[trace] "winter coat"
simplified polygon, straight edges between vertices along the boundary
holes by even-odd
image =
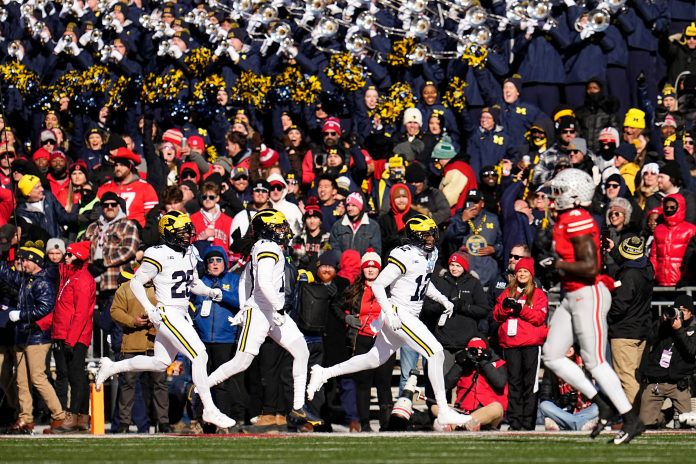
[[[479,126],[469,138],[468,143],[468,152],[470,156],[470,164],[474,173],[478,173],[483,166],[490,165],[496,166],[503,159],[507,159],[514,160],[516,157],[513,143],[511,138],[501,125],[490,131],[486,131]]]
[[[154,341],[157,330],[151,325],[136,328],[135,319],[139,317],[147,317],[146,311],[131,290],[129,281],[126,281],[116,290],[110,310],[110,315],[113,321],[123,329],[120,352],[127,353],[144,353],[148,351],[154,350]],[[145,289],[149,302],[155,306],[157,303],[154,286],[147,286]]]
[[[34,345],[50,343],[51,339],[51,331],[49,326],[45,331],[31,326],[54,310],[56,295],[56,274],[55,267],[48,267],[33,275],[26,274],[12,269],[8,262],[0,262],[0,279],[18,290],[18,301],[16,310],[20,311],[19,319],[15,324],[15,344],[19,346]]]
[[[611,306],[607,316],[608,330],[609,339],[624,339],[645,340],[648,335],[651,318],[651,305],[655,274],[646,256],[634,261],[625,261],[621,266],[615,278],[623,284],[617,288],[612,295]]]
[[[419,194],[413,194],[413,208],[431,217],[438,225],[442,224],[449,219],[451,213],[449,204],[442,191],[428,186],[426,186],[424,190]]]
[[[340,220],[335,222],[331,230],[330,242],[332,249],[341,253],[346,250],[353,249],[359,252],[361,256],[371,247],[379,254],[381,254],[382,246],[380,229],[377,222],[369,218],[367,214],[363,213],[358,229],[354,229],[347,214]]]
[[[45,191],[45,196],[43,202],[43,213],[29,209],[26,201],[23,197],[18,199],[17,209],[15,213],[29,222],[40,227],[46,231],[50,237],[56,237],[60,238],[65,237],[63,226],[76,223],[77,221],[77,210],[75,207],[71,213],[67,213],[63,207],[51,192]]]
[[[453,277],[446,268],[441,268],[433,277],[431,283],[438,290],[449,300],[454,304],[454,313],[446,322],[443,327],[438,327],[437,322],[444,309],[440,304],[429,298],[425,298],[420,318],[433,332],[440,343],[447,349],[454,351],[464,349],[471,338],[478,335],[478,325],[480,320],[486,319],[491,310],[487,298],[480,281],[467,272],[458,278]]]
[[[226,343],[231,344],[236,342],[239,334],[239,326],[229,324],[228,318],[234,316],[239,310],[239,300],[238,293],[240,277],[238,273],[230,272],[224,272],[221,276],[215,277],[206,275],[201,278],[202,282],[211,288],[221,288],[223,292],[223,299],[219,302],[211,302],[210,314],[204,317],[201,313],[201,307],[208,298],[198,295],[191,301],[196,309],[191,311],[194,326],[203,343]]]
[[[483,363],[477,368],[468,365],[463,369],[460,377],[457,383],[456,399],[455,404],[464,411],[468,412],[472,412],[482,407],[497,402],[502,406],[503,410],[507,410],[508,404],[507,366],[505,361],[494,354],[491,360]],[[479,375],[474,377],[478,370]]]
[[[451,161],[444,167],[443,174],[444,175],[439,187],[450,205],[450,215],[459,209],[463,207],[469,190],[478,188],[478,177],[475,171],[470,164],[460,160]]]
[[[676,383],[683,379],[692,375],[696,366],[696,318],[693,317],[683,322],[681,328],[677,330],[673,329],[670,321],[659,321],[648,339],[648,346],[641,371],[647,378],[649,382],[658,382]],[[663,354],[668,349],[672,354],[668,367],[661,367],[661,361]]]
[[[678,209],[673,215],[664,217],[664,223],[658,225],[654,232],[654,241],[651,251],[650,260],[655,271],[655,281],[658,286],[676,286],[682,276],[682,266],[685,254],[690,241],[696,234],[696,225],[689,223],[685,221],[686,203],[682,194],[673,194],[666,197],[675,199],[678,204]]]
[[[77,268],[61,263],[59,267],[60,277],[60,283],[58,287],[58,294],[55,305],[55,310],[36,323],[43,331],[51,328],[53,340],[62,340],[69,346],[73,347],[78,342],[88,347],[91,345],[93,328],[92,319],[96,303],[96,282],[87,269],[87,264],[83,263],[82,267]]]
[[[598,137],[601,130],[607,127],[621,127],[616,114],[618,110],[619,103],[614,97],[605,96],[601,90],[598,94],[592,95],[586,95],[584,105],[576,110],[576,116],[580,132],[587,142],[588,148],[596,154],[600,149]],[[604,88],[603,82],[602,87]]]
[[[532,346],[541,346],[544,342],[548,333],[548,329],[545,323],[547,315],[548,301],[545,292],[539,288],[535,288],[531,304],[526,303],[524,297],[520,294],[514,299],[523,305],[519,317],[512,317],[510,309],[503,308],[502,304],[504,299],[510,297],[510,289],[508,288],[499,295],[493,314],[495,321],[500,324],[498,332],[500,347],[505,348],[514,348]],[[512,335],[508,334],[511,319],[517,319],[516,334]]]

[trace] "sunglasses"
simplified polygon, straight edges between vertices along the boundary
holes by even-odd
[[[56,141],[52,140],[46,140],[41,143],[42,146],[49,145],[49,144],[54,145],[56,144]]]
[[[64,256],[67,258],[71,258],[76,256],[70,252],[66,252]]]
[[[196,178],[195,174],[184,174],[186,175],[182,175],[181,177],[182,181],[184,179],[194,179]],[[127,164],[119,163],[118,162],[115,164],[121,164],[125,165]]]
[[[249,179],[249,177],[247,176],[241,175],[243,176],[239,176],[233,179],[235,181],[248,181]]]
[[[683,144],[686,145],[694,145],[694,141],[692,140],[687,139],[683,141]]]
[[[337,134],[337,132],[333,131],[326,131],[325,130],[324,135],[336,136]]]
[[[543,193],[537,193],[536,195],[535,193],[535,198],[547,199],[547,195]]]
[[[216,195],[210,194],[212,195],[202,195],[202,199],[205,200],[213,200],[217,199],[218,196]]]
[[[642,174],[645,175],[657,175],[658,173],[650,171],[646,171]]]
[[[4,152],[0,154],[0,157],[4,157],[12,159],[15,159],[16,157],[16,155],[12,152]]]
[[[223,261],[224,261],[222,257],[211,257],[211,258],[206,259],[207,263],[223,263]]]
[[[256,188],[252,190],[254,191],[252,192],[257,193],[269,193],[269,190],[264,188]]]
[[[609,217],[616,217],[624,215],[624,213],[619,211],[614,211],[609,214]]]
[[[670,211],[668,212],[676,211],[678,207],[675,205],[666,205],[663,207],[664,211]]]
[[[281,191],[285,188],[283,186],[279,185],[273,185],[270,190],[273,191]]]
[[[510,259],[519,260],[523,258],[525,256],[513,254],[510,254]]]
[[[582,153],[581,151],[577,150],[571,150],[570,152],[569,150],[569,155],[577,155]]]
[[[609,183],[608,185],[607,183],[607,188],[617,189],[621,186],[619,184],[615,183]]]
[[[686,40],[696,40],[696,36],[685,36]]]
[[[566,129],[561,131],[563,132],[561,133],[566,134],[575,134],[576,132],[576,130],[572,129]]]
[[[102,207],[105,208],[114,208],[118,207],[118,203],[114,202],[104,202],[106,203],[102,203]]]

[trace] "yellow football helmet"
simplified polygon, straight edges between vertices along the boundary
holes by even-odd
[[[253,218],[251,224],[255,239],[264,239],[273,241],[279,244],[287,244],[292,237],[288,223],[283,213],[274,209],[268,209],[258,212]]]
[[[433,251],[439,238],[439,230],[435,221],[431,218],[422,214],[418,214],[406,221],[405,228],[405,232],[407,240],[410,244],[419,247],[428,252]],[[433,240],[428,240],[431,236]]]
[[[158,225],[160,234],[165,243],[173,248],[180,250],[187,248],[190,244],[195,232],[194,227],[188,214],[173,210],[164,214],[161,218]]]

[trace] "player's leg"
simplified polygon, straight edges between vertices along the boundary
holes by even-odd
[[[442,425],[463,425],[470,420],[470,416],[458,413],[450,408],[447,399],[444,378],[444,365],[445,357],[443,347],[429,330],[417,317],[406,314],[400,314],[402,325],[398,334],[401,340],[427,359],[427,374],[433,390],[438,409],[438,422]]]
[[[264,312],[256,308],[252,308],[246,312],[244,324],[243,324],[236,354],[231,360],[221,365],[209,376],[208,381],[210,386],[214,386],[237,374],[246,370],[251,364],[254,358],[258,355],[260,347],[269,332],[272,322]]]
[[[365,370],[377,368],[387,361],[401,346],[403,342],[400,337],[384,325],[376,338],[373,346],[367,353],[353,357],[346,361],[333,366],[324,368],[319,365],[312,366],[310,379],[307,388],[307,395],[309,400],[313,399],[314,395],[329,379],[340,376],[346,375]]]
[[[573,343],[574,338],[573,329],[573,318],[569,307],[571,299],[579,297],[580,290],[576,292],[570,292],[562,301],[560,305],[555,311],[549,323],[549,331],[544,345],[542,358],[546,367],[550,369],[559,377],[564,380],[588,398],[592,398],[597,394],[597,390],[578,365],[566,357],[566,354]]]

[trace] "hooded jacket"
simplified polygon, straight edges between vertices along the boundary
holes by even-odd
[[[664,223],[656,226],[654,233],[654,241],[651,251],[650,260],[656,273],[655,277],[656,285],[675,287],[682,277],[684,257],[691,240],[696,234],[696,225],[685,221],[686,209],[686,203],[682,194],[672,194],[665,197],[674,199],[678,205],[677,211],[672,216],[664,216]]]
[[[92,334],[93,328],[92,319],[96,301],[96,282],[87,269],[87,263],[83,263],[79,268],[62,263],[59,265],[60,281],[54,310],[36,323],[43,330],[52,329],[52,340],[63,340],[68,346],[74,347],[77,342],[89,347],[92,341]]]
[[[647,256],[643,256],[636,260],[624,260],[619,256],[616,261],[620,263],[620,268],[616,276],[616,280],[621,281],[622,285],[616,288],[612,296],[611,306],[607,316],[608,328],[608,335],[610,339],[624,339],[645,340],[648,335],[652,315],[651,313],[652,291],[654,284],[655,274],[648,260]]]
[[[405,222],[417,213],[411,209],[412,201],[412,197],[410,189],[406,184],[399,183],[393,185],[390,190],[390,211],[381,215],[378,220],[382,238],[382,256],[385,260],[392,249],[400,244],[401,234],[400,234],[404,227]],[[399,189],[406,189],[408,202],[404,212],[399,213],[394,202],[395,191]],[[401,225],[398,224],[400,219]]]
[[[500,324],[498,332],[500,347],[505,348],[514,348],[532,346],[539,346],[543,344],[548,333],[548,329],[545,323],[548,312],[548,300],[544,291],[537,287],[533,293],[531,303],[527,304],[521,293],[514,299],[522,304],[522,309],[518,317],[512,317],[510,309],[503,308],[502,304],[504,299],[510,297],[510,289],[506,288],[498,297],[493,314],[495,321]],[[510,329],[511,319],[517,319],[517,330]]]
[[[288,191],[288,185],[285,179],[280,174],[274,173],[269,176],[266,180],[270,183],[275,181],[283,184],[284,188],[282,192],[282,196],[280,200],[276,202],[269,200],[273,205],[273,207],[284,214],[289,224],[292,233],[295,237],[300,234],[303,228],[303,216],[301,211],[297,205],[288,201],[286,198]]]
[[[231,344],[236,342],[239,330],[238,326],[230,324],[228,318],[234,316],[239,310],[239,298],[238,294],[240,275],[236,273],[227,271],[229,264],[226,250],[219,246],[209,246],[203,256],[204,262],[212,252],[217,252],[222,255],[226,271],[216,277],[206,274],[201,279],[203,283],[211,288],[221,288],[223,296],[222,301],[214,302],[203,296],[197,295],[193,298],[189,308],[195,329],[204,343],[224,343]],[[203,304],[211,304],[208,315],[202,315]]]

